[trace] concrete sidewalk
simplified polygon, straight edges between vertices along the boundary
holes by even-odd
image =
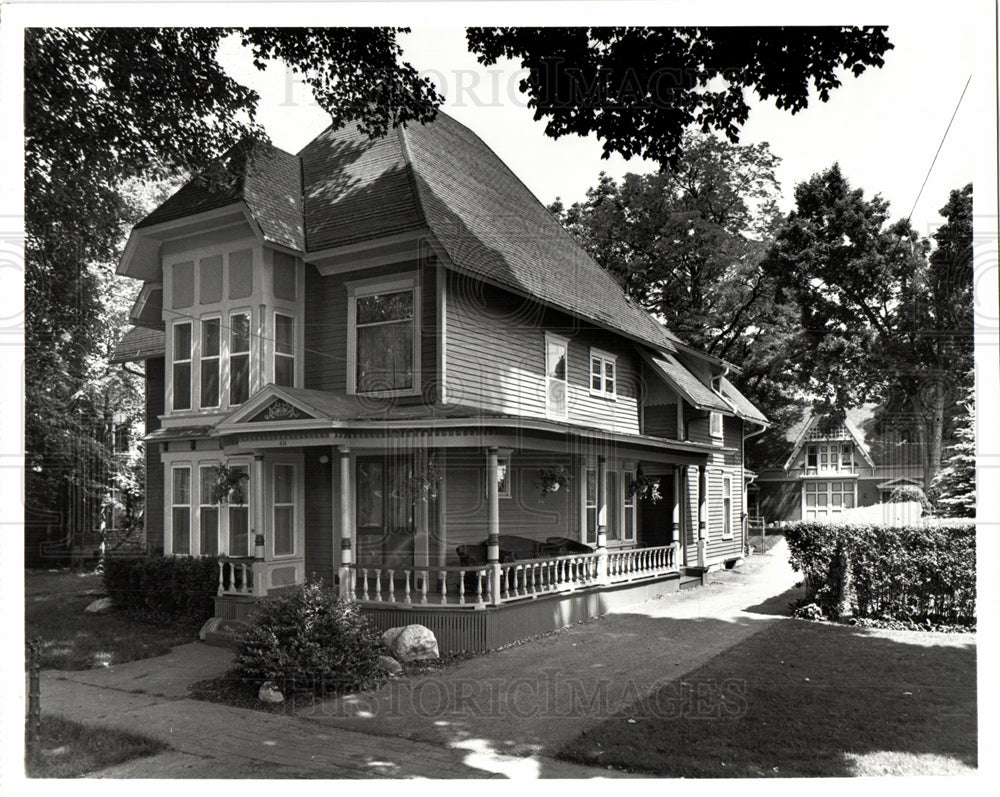
[[[769,555],[748,560],[740,569],[713,574],[706,587],[663,597],[571,629],[498,652],[480,656],[428,676],[394,681],[376,693],[323,702],[290,717],[187,699],[189,684],[223,674],[230,664],[230,651],[197,643],[180,646],[165,656],[96,670],[42,673],[42,710],[87,723],[133,731],[164,741],[173,751],[105,770],[99,777],[192,778],[487,778],[496,777],[557,778],[622,777],[622,773],[570,764],[551,758],[565,742],[657,687],[683,675],[778,619],[776,614],[790,598],[784,594],[795,581],[782,543]]]

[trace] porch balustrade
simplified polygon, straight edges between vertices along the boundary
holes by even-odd
[[[604,553],[577,554],[478,566],[451,566],[442,568],[400,567],[356,567],[353,592],[355,599],[363,603],[386,606],[438,605],[480,607],[505,604],[549,595],[562,594],[592,586],[622,583],[679,573],[679,544]],[[491,588],[493,568],[499,569],[500,594],[494,597]]]
[[[217,595],[221,596],[256,595],[260,594],[259,589],[262,580],[259,576],[259,568],[254,566],[256,561],[253,557],[235,557],[221,556],[218,562],[219,573]]]

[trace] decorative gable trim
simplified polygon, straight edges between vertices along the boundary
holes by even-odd
[[[814,413],[807,424],[803,428],[795,442],[791,452],[783,467],[786,473],[790,470],[794,462],[809,438],[810,433],[821,418]],[[845,418],[843,425],[847,431],[856,449],[874,473],[876,466],[861,438],[856,428]]]
[[[318,425],[326,427],[331,424],[328,416],[300,399],[291,395],[276,385],[270,384],[221,421],[216,427],[220,433],[243,431],[253,428],[271,429],[277,424],[283,427],[301,427],[314,428]]]

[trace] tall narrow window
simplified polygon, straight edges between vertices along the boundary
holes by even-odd
[[[200,407],[205,408],[218,407],[220,402],[220,337],[221,323],[220,319],[206,319],[201,321],[201,353],[200,362],[201,384],[201,394]]]
[[[415,363],[417,343],[415,288],[406,290],[366,295],[356,295],[354,299],[355,323],[353,332],[355,336],[354,389],[358,393],[407,390],[415,387]]]
[[[596,542],[597,516],[597,472],[593,469],[586,469],[586,497],[585,501],[586,511],[586,530],[588,543]]]
[[[274,384],[284,386],[294,386],[294,368],[295,364],[294,349],[294,318],[280,314],[275,314]]]
[[[622,504],[622,482],[619,471],[608,468],[607,473],[607,493],[606,497],[607,505],[606,510],[607,522],[607,541],[609,542],[621,540]]]
[[[229,356],[230,372],[230,393],[229,402],[231,406],[241,405],[249,398],[250,370],[250,316],[247,312],[230,315],[230,352]]]
[[[616,358],[611,355],[596,349],[591,349],[590,363],[591,361],[590,394],[611,399],[616,398]]]
[[[235,465],[230,467],[230,471],[237,475],[245,476],[230,493],[228,501],[228,525],[229,529],[228,552],[230,556],[237,556],[244,557],[250,555],[249,522],[249,512],[248,499],[250,486],[249,481],[249,468],[245,465]]]
[[[733,533],[732,522],[732,478],[726,475],[723,479],[723,537],[731,537]]]
[[[274,464],[273,471],[274,555],[292,555],[295,551],[294,530],[295,526],[294,481],[294,466],[290,464]]]
[[[173,367],[172,372],[173,410],[191,410],[192,324],[187,322],[173,324]]]
[[[806,467],[813,469],[817,468],[818,459],[817,448],[815,445],[809,445],[806,449]]]
[[[723,438],[723,417],[721,413],[712,411],[710,414],[710,433],[713,438]]]
[[[215,466],[200,466],[199,498],[200,532],[200,546],[199,551],[201,555],[217,555],[219,551],[219,505],[213,501],[213,494],[217,478],[217,471]]]
[[[172,553],[177,554],[190,554],[191,508],[191,471],[189,466],[172,468],[172,511],[171,515],[172,527]]]
[[[635,494],[630,487],[635,481],[636,476],[634,471],[624,471],[624,518],[623,539],[627,542],[634,541],[636,536],[636,527]]]
[[[841,470],[847,472],[853,472],[852,448],[851,444],[843,444],[841,454]]]
[[[545,353],[546,383],[546,412],[549,417],[563,419],[567,418],[568,404],[567,400],[568,380],[568,340],[546,333],[545,340],[546,349]]]

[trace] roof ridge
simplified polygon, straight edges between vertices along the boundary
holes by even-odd
[[[417,169],[413,162],[407,137],[405,124],[400,124],[395,127],[397,138],[400,145],[401,154],[406,167],[407,178],[411,185],[416,199],[416,207],[420,218],[424,225],[432,230],[424,204],[425,200],[424,193],[420,185]]]

